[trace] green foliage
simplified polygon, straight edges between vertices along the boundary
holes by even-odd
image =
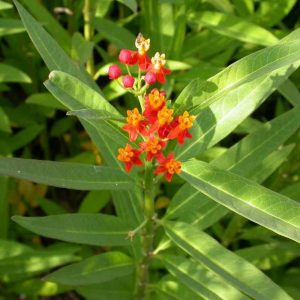
[[[221,0],[116,0],[52,1],[13,0],[13,4],[0,0],[0,28],[2,61],[0,65],[0,254],[0,299],[19,299],[21,295],[29,299],[75,293],[88,300],[175,299],[299,299],[300,185],[299,87],[300,39],[299,19],[295,0]],[[124,173],[122,162],[117,159],[118,149],[129,143],[128,134],[121,128],[126,119],[126,110],[137,106],[134,93],[121,87],[121,80],[107,81],[108,67],[117,62],[120,49],[133,49],[136,36],[139,32],[151,40],[150,57],[157,51],[167,54],[167,68],[173,70],[164,87],[169,104],[177,115],[187,111],[196,117],[191,131],[192,137],[183,145],[169,143],[168,148],[182,164],[182,170],[169,184],[160,177],[151,178],[154,165]],[[133,67],[131,75],[139,77],[138,68]],[[143,139],[138,139],[131,144],[137,148]],[[122,75],[128,71],[122,65]]]

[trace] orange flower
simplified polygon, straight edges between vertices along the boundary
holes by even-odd
[[[132,109],[134,110],[128,110],[127,113],[127,124],[126,124],[121,128],[124,130],[128,132],[130,141],[135,141],[137,138],[139,133],[141,133],[146,136],[146,132],[145,128],[147,124],[147,122],[145,121],[143,121],[143,117],[139,112],[137,108]]]
[[[157,89],[153,89],[150,94],[146,95],[145,98],[145,109],[143,114],[147,119],[149,122],[154,123],[157,119],[157,114],[160,109],[164,106],[165,106],[166,100],[166,96],[164,91],[160,91]]]
[[[135,149],[128,144],[123,148],[119,148],[118,150],[119,154],[118,153],[117,159],[125,163],[125,170],[128,172],[130,172],[134,164],[139,166],[143,165],[142,161],[139,158],[141,151]]]
[[[157,167],[154,172],[156,174],[160,174],[164,173],[167,181],[170,182],[174,174],[179,174],[181,171],[181,162],[174,159],[174,153],[171,153],[166,157],[163,156],[158,158],[157,159],[159,163],[161,165]]]
[[[192,136],[187,129],[191,128],[196,117],[194,116],[189,115],[189,114],[186,110],[181,116],[177,117],[173,124],[174,128],[170,130],[170,131],[167,137],[170,139],[174,139],[177,138],[179,144],[183,144],[185,138],[192,138]]]
[[[149,161],[153,159],[153,157],[155,157],[157,158],[162,156],[162,149],[165,147],[166,143],[158,139],[153,136],[151,136],[147,141],[140,143],[140,146],[141,150],[146,152],[147,154],[147,155],[146,159]]]
[[[149,72],[152,73],[156,76],[156,80],[162,84],[166,83],[165,82],[165,75],[171,74],[171,70],[164,68],[164,67],[166,63],[165,54],[161,54],[158,52],[156,52],[154,56],[154,57],[151,58],[151,64],[149,67]]]

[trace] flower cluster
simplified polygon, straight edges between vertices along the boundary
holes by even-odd
[[[173,109],[168,108],[166,104],[166,97],[165,92],[154,88],[150,93],[145,95],[145,109],[141,114],[137,108],[127,111],[127,123],[121,128],[128,133],[130,142],[135,142],[140,135],[143,141],[138,144],[138,150],[129,144],[119,149],[118,160],[124,162],[127,173],[132,169],[133,165],[142,166],[143,162],[141,156],[144,152],[146,161],[151,161],[158,164],[154,172],[156,174],[165,174],[166,181],[171,181],[173,175],[181,172],[181,163],[174,158],[174,153],[169,153],[166,157],[163,152],[169,140],[175,139],[179,144],[183,144],[186,138],[192,137],[189,131],[193,124],[195,117],[190,115],[186,110],[181,116],[173,116]]]
[[[127,123],[121,128],[128,133],[129,141],[135,143],[136,148],[128,143],[125,147],[119,149],[117,159],[123,162],[127,172],[130,172],[133,166],[142,166],[145,160],[151,162],[155,167],[154,174],[164,174],[167,181],[171,181],[173,175],[181,173],[181,162],[175,159],[174,153],[165,154],[168,141],[175,140],[181,145],[185,142],[185,139],[192,137],[189,131],[193,124],[195,117],[190,115],[186,110],[182,115],[174,116],[174,109],[167,107],[166,94],[163,90],[152,89],[150,93],[146,93],[149,85],[156,82],[165,83],[165,75],[169,74],[172,72],[164,67],[166,63],[165,55],[157,52],[151,60],[146,54],[150,47],[150,40],[145,38],[139,33],[135,43],[138,51],[134,51],[125,49],[121,50],[119,57],[120,62],[126,64],[128,71],[128,75],[125,75],[122,80],[124,88],[132,88],[135,94],[141,98],[140,102],[142,109],[141,113],[137,107],[127,111]],[[121,75],[121,69],[116,65],[112,65],[109,69],[109,79],[118,79]],[[128,66],[138,65],[139,73],[138,79],[131,76]],[[139,72],[146,72],[145,76],[141,77]],[[142,81],[146,84],[142,87]]]
[[[126,49],[122,49],[119,54],[119,62],[126,65],[128,74],[122,77],[122,84],[124,88],[135,88],[135,86],[138,82],[131,74],[128,67],[131,66],[137,65],[139,72],[145,72],[145,75],[140,79],[144,80],[147,86],[155,83],[156,82],[163,84],[165,83],[165,75],[171,74],[171,71],[165,68],[166,61],[165,54],[161,54],[158,52],[150,59],[147,54],[150,47],[150,39],[145,39],[141,33],[136,37],[135,45],[138,51],[134,51]],[[112,65],[109,67],[108,74],[110,79],[119,79],[122,75],[122,71],[118,65]]]

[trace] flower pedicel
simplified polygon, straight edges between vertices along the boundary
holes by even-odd
[[[165,54],[161,54],[158,52],[150,59],[147,54],[150,47],[150,39],[145,39],[140,33],[136,39],[135,45],[138,50],[134,51],[126,49],[121,50],[119,56],[120,63],[125,64],[129,73],[121,78],[121,69],[116,65],[110,66],[108,73],[110,79],[117,80],[126,90],[139,97],[142,108],[141,112],[136,108],[127,111],[127,123],[121,128],[128,133],[130,142],[135,142],[140,135],[143,141],[138,144],[137,150],[131,144],[126,144],[124,148],[120,148],[118,151],[117,159],[123,162],[126,171],[130,172],[133,166],[143,166],[143,160],[149,161],[153,163],[155,167],[154,174],[164,174],[167,181],[171,181],[173,175],[181,173],[181,162],[175,159],[173,151],[167,155],[163,153],[169,141],[174,139],[181,145],[188,139],[193,138],[189,131],[192,126],[195,118],[186,111],[181,115],[177,116],[173,116],[174,110],[167,107],[166,94],[163,90],[153,89],[147,94],[148,87],[156,82],[163,84],[165,83],[165,75],[169,75],[171,71],[165,68],[166,62]],[[138,65],[138,77],[134,79],[128,67]],[[145,159],[140,158],[143,153],[145,153]],[[141,76],[142,71],[147,74]]]

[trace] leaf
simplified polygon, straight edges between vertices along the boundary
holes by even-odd
[[[195,259],[206,267],[225,279],[229,283],[246,294],[255,299],[266,299],[264,300],[275,299],[282,300],[291,298],[265,275],[261,271],[245,260],[223,247],[214,239],[194,226],[178,222],[162,222],[167,234],[175,244],[176,244]]]
[[[0,1],[0,10],[4,10],[13,8],[13,5],[4,1]]]
[[[86,40],[85,39],[79,32],[75,32],[72,37],[72,56],[82,64],[85,64],[91,56],[93,52],[94,43]]]
[[[81,110],[68,111],[67,114],[69,116],[77,116],[78,118],[82,118],[88,120],[95,120],[102,121],[106,120],[121,121],[125,122],[126,120],[126,118],[118,115],[113,114],[105,110],[87,109],[79,109]]]
[[[206,11],[201,13],[193,15],[191,19],[192,22],[196,22],[198,24],[202,24],[212,30],[218,33],[243,42],[256,44],[264,46],[268,46],[276,44],[278,40],[272,33],[260,26],[233,15],[223,13],[214,11]]]
[[[127,174],[119,170],[108,167],[92,165],[72,163],[68,163],[28,159],[12,158],[0,158],[0,174],[17,178],[26,179],[34,182],[66,188],[81,190],[89,190],[114,189],[118,190],[129,189],[133,187],[134,183]]]
[[[204,82],[199,80],[192,81],[181,93],[178,97],[175,103],[176,112],[181,112],[184,110],[194,108],[191,112],[198,113],[201,108],[206,107],[236,89],[243,84],[259,79],[260,83],[264,78],[273,81],[279,75],[271,74],[270,73],[285,67],[288,68],[294,63],[299,61],[300,57],[300,52],[299,48],[300,40],[300,30],[296,30],[280,41],[274,46],[263,49],[249,55],[232,64],[222,71]],[[268,74],[270,77],[265,78]],[[256,86],[253,84],[252,88]]]
[[[129,8],[135,13],[137,12],[137,4],[136,0],[116,0],[119,2],[125,5]]]
[[[0,21],[0,37],[24,32],[25,30],[24,26],[23,26],[21,21],[15,19],[1,18]]]
[[[177,281],[174,277],[170,275],[166,275],[156,284],[154,286],[156,293],[160,295],[160,300],[177,300],[188,299],[199,300],[203,300],[203,298],[198,296],[198,295],[188,288]]]
[[[134,270],[134,266],[131,259],[123,253],[119,252],[107,252],[86,259],[78,263],[62,268],[59,270],[50,274],[45,278],[49,281],[60,283],[66,285],[73,285],[73,286],[94,284],[108,281],[131,274]]]
[[[192,290],[197,294],[205,299],[214,299],[218,300],[223,299],[225,300],[230,299],[248,299],[246,296],[225,282],[218,276],[214,273],[204,267],[200,264],[190,259],[184,257],[172,255],[164,255],[159,256],[166,265],[167,269],[180,281],[185,285]]]
[[[286,80],[283,84],[279,86],[278,91],[294,106],[300,105],[300,94],[298,89],[293,83],[291,80]]]
[[[107,19],[101,18],[94,18],[92,22],[95,28],[104,38],[108,40],[114,44],[120,49],[126,48],[127,49],[132,49],[134,46],[135,39],[136,37],[129,31],[125,28]]]
[[[7,238],[8,231],[9,225],[9,208],[8,201],[9,183],[8,178],[4,177],[0,177],[0,217],[1,221],[0,234],[0,239],[4,239]],[[0,252],[0,256],[1,258],[1,254]]]
[[[79,208],[78,212],[81,213],[97,213],[104,207],[105,207],[110,200],[111,196],[111,193],[107,191],[90,191],[85,197],[82,201]]]
[[[113,280],[100,283],[93,285],[81,286],[75,290],[86,299],[93,300],[133,300],[133,293],[134,287],[133,285],[134,281],[132,276],[126,276],[118,278]]]
[[[0,278],[5,282],[17,281],[17,280],[31,276],[35,274],[47,271],[58,266],[78,260],[78,258],[74,254],[74,247],[71,251],[66,249],[61,250],[41,251],[34,251],[26,253],[16,256],[5,259],[0,261]]]
[[[50,34],[55,37],[56,40],[60,46],[64,49],[69,52],[70,51],[71,43],[71,39],[69,34],[58,21],[55,17],[51,12],[47,10],[46,6],[45,6],[37,0],[22,0],[22,2],[28,9],[33,15],[36,19],[42,23]]]
[[[38,203],[40,207],[46,215],[54,215],[67,213],[67,211],[55,202],[53,200],[49,200],[45,198],[41,197],[36,197],[36,199],[35,199]]]
[[[99,246],[129,245],[130,241],[126,239],[129,230],[126,230],[125,224],[121,219],[114,216],[101,214],[88,214],[79,213],[75,214],[65,214],[42,217],[28,217],[16,216],[12,217],[13,221],[25,228],[35,233],[46,237],[75,243]]]
[[[42,106],[53,108],[63,110],[67,110],[67,108],[63,105],[54,97],[49,93],[37,93],[35,94],[31,94],[25,101],[26,103],[39,105]]]
[[[27,83],[31,83],[31,80],[29,76],[20,70],[12,66],[6,64],[0,63],[0,82],[4,83],[5,82],[16,82]]]
[[[237,254],[263,270],[269,270],[280,266],[286,264],[290,262],[299,256],[300,251],[300,247],[298,244],[291,242],[285,242],[281,241],[280,243],[278,242],[273,243],[265,244],[240,249],[235,253]]]
[[[288,112],[262,125],[255,131],[233,146],[222,155],[211,162],[211,164],[221,169],[230,170],[233,172],[252,179],[256,179],[259,183],[264,181],[278,166],[278,162],[282,162],[286,156],[280,158],[281,154],[268,158],[272,152],[282,145],[300,126],[299,113],[299,108],[294,108]],[[194,220],[198,219],[202,224],[210,225],[226,213],[226,208],[225,210],[217,204],[212,202],[209,198],[190,186],[186,184],[176,193],[167,212],[166,217],[171,218],[182,217],[187,220]],[[291,149],[286,150],[282,153],[289,153]]]
[[[45,62],[49,70],[62,70],[80,79],[87,84],[97,91],[99,91],[98,87],[92,79],[84,69],[73,62],[59,45],[43,28],[24,8],[18,1],[14,0],[13,1],[19,13],[23,23],[32,41]]]
[[[29,246],[19,243],[15,241],[5,240],[6,239],[1,239],[0,242],[0,261],[8,258],[13,257],[24,254],[24,253],[33,251]]]
[[[1,107],[0,108],[0,131],[6,132],[7,133],[11,133],[10,122],[10,121],[7,115]]]
[[[279,234],[298,242],[300,241],[300,218],[298,217],[300,213],[300,204],[288,198],[274,192],[242,177],[227,171],[220,170],[204,162],[193,160],[183,164],[180,176],[200,191],[214,200],[235,212],[273,231]]]

